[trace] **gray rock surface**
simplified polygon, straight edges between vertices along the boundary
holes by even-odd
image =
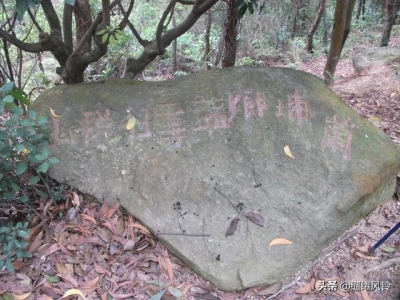
[[[131,214],[145,224],[167,247],[190,267],[218,287],[225,290],[238,290],[253,286],[273,283],[295,273],[353,224],[393,194],[396,174],[400,167],[400,153],[398,147],[382,132],[351,109],[318,78],[304,72],[281,68],[247,67],[208,71],[163,82],[141,82],[129,80],[118,80],[101,83],[60,86],[44,92],[32,105],[32,109],[48,114],[51,119],[52,152],[61,162],[50,169],[53,177],[99,199],[118,199]],[[279,238],[287,239],[294,244],[269,246],[270,242]],[[60,118],[49,115],[49,108],[54,109]],[[127,131],[126,124],[134,125],[133,129]]]
[[[353,66],[356,72],[360,72],[366,68],[368,68],[374,65],[383,64],[390,64],[394,62],[400,62],[400,47],[373,47],[364,50],[354,55],[353,60]]]

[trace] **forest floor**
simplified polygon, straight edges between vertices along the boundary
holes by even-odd
[[[50,201],[42,201],[37,209],[29,239],[29,250],[34,256],[30,259],[14,263],[15,273],[0,270],[0,295],[5,299],[59,299],[68,291],[73,295],[84,294],[89,299],[147,299],[161,291],[165,291],[162,300],[184,299],[209,300],[231,300],[254,299],[294,300],[341,299],[361,300],[375,299],[400,300],[400,230],[395,233],[372,255],[367,250],[400,221],[400,202],[394,198],[377,208],[329,246],[320,257],[310,262],[301,272],[279,284],[268,287],[251,288],[244,292],[230,293],[217,290],[187,268],[161,245],[146,228],[127,214],[118,204],[99,204],[88,201],[71,189],[67,191],[69,198],[65,203],[55,205]],[[356,74],[352,66],[351,54],[360,51],[361,47],[350,52],[348,57],[339,61],[336,78],[331,87],[346,103],[389,135],[396,143],[400,144],[400,77],[398,73],[400,65],[377,66]],[[298,69],[307,71],[321,77],[326,58],[312,58],[299,65]],[[391,45],[400,46],[400,36],[392,38]],[[320,292],[317,287],[325,287]]]

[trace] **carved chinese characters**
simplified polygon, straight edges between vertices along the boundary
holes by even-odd
[[[241,118],[245,122],[259,118],[273,118],[270,122],[276,122],[283,117],[292,122],[292,126],[299,126],[312,123],[312,113],[309,100],[295,90],[293,94],[289,94],[286,99],[278,99],[277,102],[267,98],[265,94],[258,92],[245,91],[236,93],[229,93],[224,97],[216,98],[207,98],[203,96],[196,96],[189,108],[183,107],[181,103],[172,102],[158,103],[147,110],[143,109],[137,113],[128,111],[127,118],[134,116],[137,120],[137,126],[129,134],[129,141],[133,143],[136,139],[140,140],[154,138],[161,140],[163,144],[172,144],[177,148],[182,148],[186,137],[192,132],[215,130],[225,130],[231,128],[237,118]],[[341,152],[344,159],[349,159],[351,154],[352,130],[355,126],[346,119],[341,121],[336,114],[331,119],[327,119],[321,148],[325,151]],[[106,139],[113,138],[107,136],[107,129],[111,127],[114,122],[110,110],[106,109],[104,113],[98,112],[83,112],[84,117],[79,122],[80,127],[76,132],[80,133],[86,144],[90,138],[100,138],[93,136],[93,126],[104,129]],[[271,106],[275,109],[269,113]],[[96,130],[98,136],[100,131]],[[185,116],[190,113],[190,117]]]
[[[355,125],[350,123],[351,122],[347,119],[340,121],[337,115],[334,115],[332,119],[326,119],[326,125],[324,131],[324,138],[322,144],[322,149],[330,148],[334,151],[338,151],[342,153],[343,157],[346,159],[350,158],[351,151],[352,133],[351,129],[355,127]]]

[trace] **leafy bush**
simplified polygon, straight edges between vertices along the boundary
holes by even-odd
[[[27,239],[29,235],[28,222],[20,223],[19,221],[15,226],[13,222],[8,222],[8,223],[0,227],[0,269],[3,269],[4,265],[9,271],[13,271],[14,269],[12,262],[15,260],[15,256],[19,259],[32,257],[32,254],[27,251],[28,243],[25,239]]]
[[[29,104],[29,101],[24,97],[23,92],[14,88],[14,83],[11,82],[4,85],[1,90],[2,94],[2,98],[0,101],[0,110],[7,109],[11,114],[10,118],[4,121],[0,130],[0,199],[12,200],[19,196],[19,200],[28,201],[27,195],[22,195],[24,191],[32,188],[40,179],[40,173],[46,173],[50,165],[58,163],[58,159],[54,157],[49,157],[49,151],[47,148],[49,141],[47,134],[47,127],[48,121],[46,116],[40,116],[34,111],[29,111],[28,115],[24,117],[24,112],[21,106],[17,106],[14,102],[15,98],[19,100],[24,99],[25,103]],[[30,168],[32,175],[23,174]]]
[[[0,90],[0,109],[3,113],[0,119],[0,203],[15,205],[16,202],[28,203],[29,195],[33,193],[45,198],[49,197],[48,193],[42,191],[35,186],[40,180],[46,185],[47,176],[44,175],[48,170],[49,166],[59,162],[57,158],[49,156],[47,128],[48,121],[46,116],[40,116],[34,111],[29,111],[27,115],[22,107],[16,104],[19,103],[29,105],[29,102],[23,91],[15,87],[13,82],[8,82]],[[28,237],[28,224],[19,222],[15,224],[11,221],[6,224],[0,224],[0,269],[5,265],[7,269],[12,270],[12,261],[16,258],[30,257],[30,254],[24,250],[28,244],[20,239]]]

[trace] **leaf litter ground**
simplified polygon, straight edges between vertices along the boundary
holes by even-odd
[[[70,190],[70,201],[57,205],[42,201],[36,211],[37,216],[32,222],[29,251],[34,254],[32,259],[14,262],[15,273],[0,270],[0,295],[5,299],[61,299],[65,292],[82,293],[89,299],[150,299],[160,291],[165,291],[161,299],[231,300],[254,299],[298,300],[337,299],[365,300],[372,299],[400,300],[400,230],[394,234],[372,255],[367,250],[400,221],[400,203],[394,198],[380,206],[359,222],[327,248],[321,256],[310,262],[295,276],[288,278],[281,284],[252,288],[242,292],[230,293],[219,291],[185,267],[183,263],[169,253],[144,226],[127,214],[118,204],[98,204],[83,199]],[[400,66],[374,66],[358,74],[354,72],[350,58],[339,61],[335,80],[331,87],[345,101],[362,116],[368,119],[390,136],[396,143],[400,144],[400,77],[396,73]],[[314,58],[297,67],[321,77],[325,58]],[[400,35],[392,38],[391,46],[400,46]],[[349,287],[349,291],[339,290],[341,282],[343,287]],[[78,296],[68,296],[62,299],[76,299]],[[348,55],[363,49],[359,47]],[[60,218],[53,217],[62,214]],[[400,181],[398,188],[400,194]]]

